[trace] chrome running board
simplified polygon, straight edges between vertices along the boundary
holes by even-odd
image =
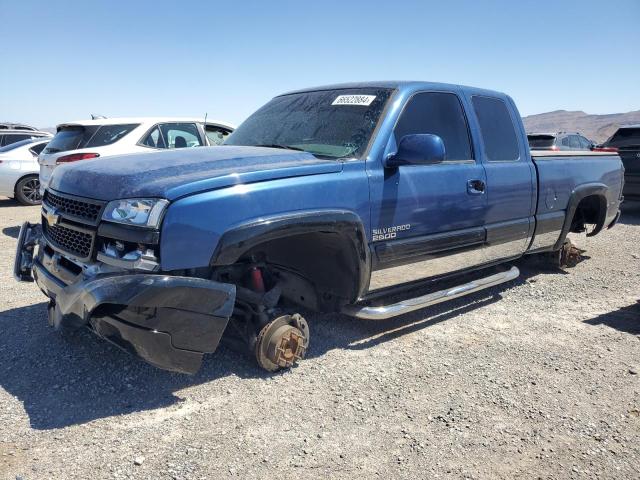
[[[447,289],[438,291],[414,298],[405,300],[391,305],[379,306],[348,305],[342,308],[342,313],[362,319],[377,320],[383,320],[427,307],[433,305],[460,297],[516,279],[520,273],[518,267],[512,266],[508,271],[499,273]]]

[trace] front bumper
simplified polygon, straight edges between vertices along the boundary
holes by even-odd
[[[27,281],[32,278],[50,300],[49,313],[50,324],[58,328],[87,326],[100,336],[131,353],[162,369],[192,374],[200,368],[204,353],[211,353],[216,349],[233,311],[235,299],[235,286],[198,278],[153,274],[124,273],[99,275],[69,284],[64,281],[60,271],[64,268],[54,256],[47,256],[41,247],[34,259],[34,240],[37,236],[37,226],[25,222],[21,230],[16,256],[14,275],[20,280]]]

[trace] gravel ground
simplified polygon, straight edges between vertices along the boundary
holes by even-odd
[[[0,332],[0,479],[73,478],[316,478],[640,478],[640,207],[630,208],[617,227],[597,237],[578,239],[588,258],[568,271],[544,271],[531,262],[519,262],[523,275],[513,283],[389,321],[365,322],[338,315],[311,317],[312,345],[308,359],[290,372],[269,376],[256,367],[251,358],[223,348],[207,358],[202,370],[194,377],[158,371],[85,332],[64,337],[46,326],[44,297],[33,284],[17,284],[10,274],[19,223],[38,218],[38,208],[26,208],[0,198]]]

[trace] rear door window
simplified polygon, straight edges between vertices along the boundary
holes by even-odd
[[[120,140],[134,129],[140,125],[138,124],[121,124],[117,125],[106,125],[100,126],[98,130],[95,133],[81,148],[101,147],[112,144]]]
[[[571,148],[569,136],[562,138],[561,145],[564,147]]]
[[[229,130],[214,126],[208,125],[205,128],[206,135],[210,145],[221,145],[231,133]]]
[[[581,147],[580,141],[577,135],[572,135],[569,137],[570,141],[570,147],[573,149],[579,150]]]
[[[485,153],[489,161],[514,161],[519,159],[519,150],[518,141],[514,125],[505,102],[501,99],[497,98],[481,96],[473,96],[472,101],[475,112],[479,122]]]
[[[445,159],[449,161],[466,160],[473,159],[466,117],[459,99],[455,94],[439,92],[416,93],[409,101],[403,111],[394,131],[396,143],[399,143],[404,136],[412,134],[432,134],[437,135],[443,140],[446,154]]]
[[[164,139],[167,148],[171,149],[176,148],[181,148],[202,146],[203,143],[195,123],[168,123],[160,125],[160,130]]]
[[[582,148],[588,150],[590,149],[592,144],[591,143],[587,138],[581,136],[577,137],[579,138],[580,144]]]

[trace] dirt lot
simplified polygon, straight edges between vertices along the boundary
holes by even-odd
[[[44,297],[33,284],[16,284],[10,275],[19,223],[38,218],[38,208],[19,207],[12,201],[0,199],[0,460],[0,478],[22,479],[49,478],[353,478],[640,478],[640,207],[628,209],[619,226],[593,239],[579,238],[588,258],[569,271],[544,271],[529,262],[519,264],[524,274],[517,281],[476,295],[386,322],[357,321],[340,315],[310,318],[313,339],[309,358],[291,372],[270,376],[258,369],[250,358],[224,348],[208,357],[199,375],[191,377],[156,370],[83,331],[66,338],[46,326]]]

